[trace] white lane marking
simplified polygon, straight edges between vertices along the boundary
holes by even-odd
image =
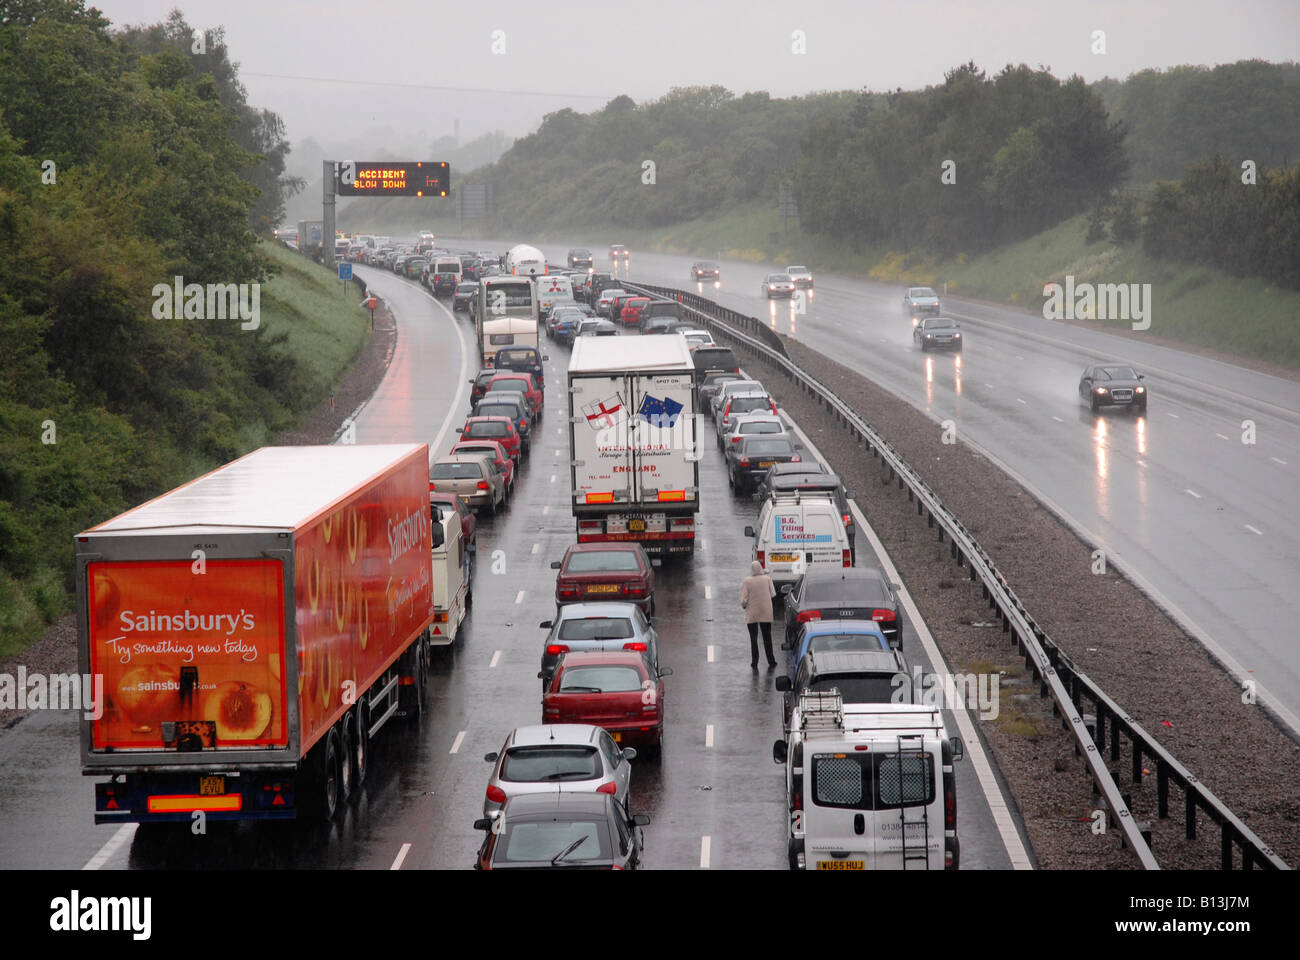
[[[495,651],[489,664],[489,668],[495,668],[499,663],[503,651],[499,649]]]
[[[557,475],[553,474],[551,474],[549,482],[551,483],[555,483],[556,481]]]
[[[1186,488],[1185,491],[1188,494],[1197,499],[1202,499],[1201,495],[1197,493],[1189,488]]]
[[[710,724],[706,725],[705,738],[705,748],[712,748],[714,743],[714,726]]]
[[[711,600],[712,596],[711,585],[706,584],[704,590],[706,600]]]
[[[1026,402],[1024,399],[1017,397],[1017,402],[1022,404],[1026,404]]]
[[[557,428],[557,434],[562,435],[563,435],[563,428]]]
[[[515,604],[521,604],[525,595],[525,590],[519,590],[515,599]]]
[[[705,549],[707,546],[707,542],[706,538],[700,537],[697,541],[698,549]]]
[[[963,740],[967,753],[1013,869],[1032,869],[1032,864],[1027,854],[1007,805],[967,710],[951,710]],[[936,673],[948,676],[951,672],[905,585],[898,595]],[[889,582],[902,583],[902,579],[880,540],[855,501],[850,501],[850,508],[859,529],[865,533]],[[812,442],[788,415],[782,414],[794,432],[818,459],[822,459],[820,453]]]
[[[1223,440],[1227,440],[1230,438],[1225,435],[1216,432],[1215,436]]]
[[[994,388],[994,385],[990,383],[986,383],[984,384],[987,388],[992,389]]]
[[[1022,360],[1026,359],[1024,357],[1020,355],[1016,355],[1016,359],[1018,360]]]
[[[1167,415],[1172,418],[1177,419],[1181,419],[1178,415],[1171,412],[1167,412]]]
[[[126,843],[132,838],[139,825],[135,823],[122,824],[118,829],[92,858],[83,866],[82,870],[98,870]]]
[[[550,509],[549,505],[544,505],[542,511],[543,515],[545,515],[549,513],[549,509]]]
[[[1277,463],[1281,465],[1287,465],[1287,461],[1279,459],[1279,458],[1271,456],[1270,459]]]
[[[400,870],[403,863],[411,847],[411,843],[408,842],[403,844],[389,870]]]
[[[540,545],[539,543],[534,543],[530,551],[531,555],[535,555],[539,552]]]
[[[707,869],[710,867],[711,845],[711,837],[707,835],[701,837],[700,869]]]
[[[560,449],[556,449],[555,454],[557,457],[561,456],[561,451]]]
[[[1063,423],[1063,419],[1057,416],[1053,415],[1052,419],[1058,422]]]
[[[1257,535],[1262,536],[1262,531],[1249,524],[1244,524],[1245,528],[1253,533]]]
[[[457,754],[466,736],[466,730],[461,730],[457,734],[449,751],[450,754]]]
[[[711,644],[707,646],[707,653],[706,651],[707,662],[715,662],[715,646]]]

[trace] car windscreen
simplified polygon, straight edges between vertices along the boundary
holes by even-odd
[[[730,410],[731,415],[760,410],[771,410],[771,399],[763,395],[762,397],[736,397],[731,401]]]
[[[607,693],[637,691],[642,689],[642,678],[640,673],[635,667],[624,665],[595,665],[573,667],[562,672],[557,692],[562,693],[572,691]]]
[[[880,638],[873,634],[861,633],[847,633],[843,634],[823,634],[812,637],[808,643],[807,652],[834,652],[879,651],[883,649]]]
[[[788,440],[778,439],[763,439],[758,438],[745,440],[743,449],[746,455],[753,456],[791,456],[794,452],[794,448]]]
[[[937,319],[924,322],[924,329],[929,330],[945,328],[952,328],[955,326],[954,322],[948,319]]]
[[[430,475],[431,479],[481,479],[483,475],[481,465],[477,462],[444,462],[433,464]]]
[[[829,675],[818,677],[808,688],[816,692],[826,692],[834,688],[840,691],[843,703],[889,703],[897,696],[899,702],[911,703],[911,686],[905,674],[882,674]]]
[[[509,429],[506,424],[494,422],[472,423],[465,429],[464,436],[481,437],[509,437]]]
[[[594,820],[563,820],[523,821],[515,819],[506,821],[503,840],[498,843],[494,860],[505,862],[549,862],[565,851],[569,851],[560,863],[576,863],[585,861],[611,859],[612,855],[607,842],[607,827],[601,822]]]
[[[1133,380],[1137,378],[1136,372],[1131,367],[1109,367],[1105,368],[1098,368],[1096,379],[1127,380]]]
[[[608,617],[585,617],[587,618],[565,620],[561,623],[558,633],[558,639],[566,641],[580,641],[629,639],[634,636],[632,621],[628,618]]]
[[[528,388],[527,382],[521,379],[504,379],[494,381],[489,384],[488,392],[506,391],[519,392],[527,392]]]
[[[458,285],[457,294],[471,294],[477,292],[478,288],[478,284],[474,283],[466,283]]]
[[[565,566],[565,573],[612,572],[640,572],[640,565],[637,557],[634,553],[626,551],[600,550],[594,551],[579,552],[571,554]]]
[[[911,288],[908,295],[913,298],[936,298],[936,295],[932,289],[927,287],[920,288]]]
[[[932,803],[935,792],[933,756],[929,752],[904,753],[848,753],[814,754],[811,764],[813,802],[819,806],[841,807],[853,809],[877,810]]]
[[[540,362],[536,351],[532,350],[503,350],[498,353],[497,365],[508,364],[535,365]]]
[[[482,454],[495,462],[500,456],[497,446],[465,444],[458,444],[452,452],[455,454]]]
[[[718,348],[700,347],[693,353],[693,363],[696,368],[717,368],[722,367],[734,369],[739,365],[732,351],[728,348]]]
[[[738,429],[741,434],[776,434],[784,432],[784,427],[779,421],[754,421],[752,422],[745,422],[738,425]]]
[[[537,745],[516,747],[507,751],[502,764],[500,778],[505,781],[522,782],[586,780],[600,777],[603,772],[597,749],[593,746],[571,745]]]
[[[814,604],[835,603],[843,605],[867,605],[887,602],[888,598],[883,581],[872,578],[856,578],[849,580],[836,577],[832,579],[809,579],[805,583],[802,595],[803,605]]]
[[[521,408],[515,405],[507,404],[479,404],[474,411],[476,416],[491,417],[508,417],[512,419],[517,419],[523,416],[523,412]]]

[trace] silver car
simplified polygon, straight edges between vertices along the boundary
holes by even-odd
[[[637,604],[621,602],[580,602],[562,605],[554,620],[542,621],[538,627],[549,630],[544,644],[539,675],[544,691],[554,673],[557,662],[563,653],[614,650],[638,650],[644,653],[648,664],[657,670],[658,660],[658,635]]]
[[[603,728],[587,724],[547,724],[515,728],[507,737],[500,751],[487,754],[484,759],[495,764],[486,790],[483,810],[485,818],[496,819],[508,797],[549,792],[570,793],[605,793],[613,795],[625,811],[630,795],[630,761],[636,757],[635,747],[620,748]]]
[[[793,297],[795,286],[793,279],[788,274],[770,274],[762,282],[760,290],[762,295],[769,299],[776,297]]]
[[[746,436],[759,434],[777,436],[789,436],[784,422],[779,417],[768,412],[745,414],[734,417],[727,433],[719,437],[718,443],[719,449],[724,451],[731,443],[737,443]]]
[[[761,392],[765,389],[760,381],[749,379],[734,379],[723,384],[713,395],[710,401],[710,415],[715,421],[715,429],[720,407],[725,404],[725,400],[729,395],[737,393]]]

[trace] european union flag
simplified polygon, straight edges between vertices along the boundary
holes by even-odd
[[[637,412],[637,416],[653,426],[663,428],[673,428],[684,406],[670,398],[660,399],[648,394],[643,397],[642,402]]]

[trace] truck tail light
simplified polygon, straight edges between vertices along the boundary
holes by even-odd
[[[486,794],[486,798],[490,801],[496,803],[503,803],[507,800],[507,796],[503,790],[495,784],[492,784],[487,787]]]
[[[801,611],[796,618],[798,623],[803,623],[817,621],[821,621],[821,616],[820,611],[817,611]]]
[[[579,530],[594,530],[599,531],[601,527],[601,521],[595,520],[580,520],[578,523]]]
[[[603,784],[594,791],[599,794],[613,795],[617,795],[617,784],[612,781]]]
[[[896,619],[894,611],[887,609],[875,609],[872,613],[872,620],[878,622],[894,623]]]
[[[551,644],[546,647],[546,655],[551,656],[557,656],[569,652],[570,648],[566,645],[560,644]]]
[[[842,567],[852,567],[852,560],[851,551],[845,548],[842,552]]]

